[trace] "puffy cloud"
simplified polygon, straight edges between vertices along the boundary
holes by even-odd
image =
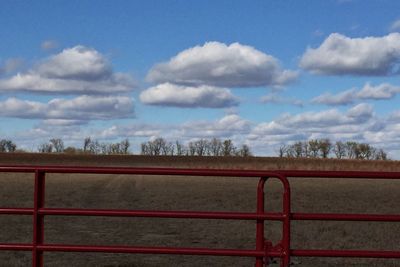
[[[280,145],[296,141],[320,138],[329,138],[333,141],[338,140],[352,140],[372,142],[366,134],[376,133],[382,131],[387,126],[386,122],[381,123],[375,116],[372,106],[364,103],[362,103],[351,108],[344,112],[334,109],[325,110],[316,112],[306,112],[298,114],[285,114],[271,121],[260,123],[253,127],[247,137],[255,152],[265,154],[272,154],[276,155]]]
[[[75,46],[75,47],[63,50],[62,52],[49,58],[37,66],[37,71],[40,76],[47,78],[81,80],[94,80],[105,79],[111,76],[112,71],[110,65],[102,54],[93,49],[82,46]]]
[[[337,33],[333,33],[327,37],[321,45],[317,48],[308,48],[300,61],[300,66],[305,69],[317,74],[340,75],[388,75],[399,74],[400,48],[400,33],[392,33],[386,36],[380,37],[350,38]]]
[[[394,32],[399,31],[400,31],[400,19],[395,21],[394,21],[390,27],[390,30]]]
[[[388,83],[384,83],[374,86],[367,82],[361,90],[353,89],[347,90],[338,94],[334,95],[330,93],[326,93],[319,96],[311,100],[312,103],[320,104],[333,105],[345,105],[352,104],[358,100],[380,100],[391,99],[395,97],[400,91],[400,87],[394,86]]]
[[[373,110],[372,106],[364,103],[361,103],[349,109],[346,114],[341,113],[341,112],[335,109],[326,110],[318,112],[306,112],[294,115],[288,114],[283,115],[280,120],[282,125],[292,128],[295,127],[300,127],[321,128],[334,126],[339,125],[347,125],[358,124],[362,123],[371,118],[373,114]]]
[[[6,80],[0,80],[0,91],[9,92],[22,91],[26,92],[43,93],[79,94],[105,94],[123,92],[129,92],[133,87],[134,82],[130,76],[122,73],[117,73],[108,79],[105,79],[94,81],[59,79],[46,78],[35,73],[26,73],[24,74],[18,74]]]
[[[41,47],[42,50],[46,50],[45,51],[54,49],[58,47],[58,42],[57,42],[53,40],[46,40],[42,42],[40,47]]]
[[[80,125],[87,124],[87,121],[83,120],[79,120],[63,119],[46,119],[41,122],[41,126],[50,127],[66,127]]]
[[[84,95],[71,99],[54,99],[46,103],[22,100],[15,98],[10,98],[0,103],[0,116],[7,117],[34,119],[45,119],[49,123],[62,125],[63,124],[81,124],[82,121],[97,120],[103,120],[121,118],[125,118],[134,115],[133,102],[131,98],[123,96],[118,96],[96,97]]]
[[[400,123],[400,110],[395,110],[397,111],[394,111],[390,114],[389,119],[389,120],[393,122],[397,122]]]
[[[145,137],[149,138],[162,135],[162,132],[166,132],[166,128],[154,125],[139,123],[138,124],[126,125],[114,125],[108,128],[101,131],[94,137],[104,139],[109,139],[120,138],[121,136],[125,138],[128,137]]]
[[[345,124],[349,122],[347,117],[343,116],[338,110],[334,109],[326,110],[319,112],[306,112],[294,115],[288,114],[284,114],[281,118],[281,124],[285,126],[293,128],[294,127],[312,127],[319,128],[326,127],[339,124]]]
[[[346,115],[351,118],[358,120],[355,122],[363,122],[367,120],[373,116],[373,107],[370,105],[365,103],[361,103],[349,109]]]
[[[208,121],[202,121],[190,122],[183,124],[181,132],[182,136],[188,137],[201,138],[224,137],[228,137],[239,134],[244,134],[249,132],[251,128],[251,123],[243,118],[236,114],[229,114],[217,120],[212,122]]]
[[[337,105],[346,105],[354,103],[356,91],[355,89],[351,89],[340,93],[336,95],[334,95],[330,93],[325,93],[312,99],[311,102],[316,104]]]
[[[140,99],[143,103],[151,105],[171,106],[182,107],[194,107],[217,108],[229,107],[238,105],[239,101],[228,89],[209,86],[200,86],[196,87],[172,84],[170,83],[164,83],[150,88],[144,91],[140,95]]]
[[[277,59],[252,47],[236,43],[229,45],[217,42],[208,42],[201,46],[197,46],[184,50],[172,58],[167,62],[156,64],[149,72],[147,78],[150,82],[159,83],[171,82],[172,83],[189,85],[193,86],[206,85],[222,87],[241,87],[264,86],[270,85],[275,86],[283,85],[291,82],[297,78],[297,72],[286,70],[282,70]]]
[[[304,104],[302,100],[291,98],[284,98],[279,96],[275,94],[270,94],[265,96],[264,95],[261,99],[261,102],[266,104],[270,103],[275,104],[283,104],[292,105],[296,106],[303,107]]]
[[[106,94],[120,92],[128,92],[132,90],[134,86],[134,81],[130,75],[123,73],[114,73],[110,64],[103,55],[93,49],[82,46],[77,46],[72,48],[66,49],[60,53],[49,58],[41,62],[25,73],[19,73],[9,78],[0,80],[0,91],[9,92],[21,91],[54,93],[77,94]]]
[[[155,124],[137,123],[129,125],[115,125],[99,132],[94,136],[103,139],[109,139],[123,137],[146,137],[149,139],[155,138],[160,136],[168,140],[173,141],[178,140],[183,142],[201,138],[231,138],[236,136],[240,136],[249,132],[251,128],[251,123],[248,121],[235,114],[230,114],[214,121],[191,121],[179,125],[177,124]]]
[[[0,65],[0,75],[7,74],[12,72],[16,70],[23,64],[23,60],[18,58],[12,58],[7,60],[6,60],[3,65]]]
[[[357,93],[357,97],[360,99],[373,99],[378,100],[387,99],[391,99],[396,96],[396,94],[400,93],[400,87],[394,86],[390,84],[386,83],[381,84],[376,86],[372,86],[372,85],[368,83]]]
[[[46,110],[46,105],[42,103],[38,102],[30,101],[20,100],[16,98],[10,98],[6,100],[1,102],[0,103],[0,116],[5,117],[28,118],[36,118],[40,117],[45,116]]]

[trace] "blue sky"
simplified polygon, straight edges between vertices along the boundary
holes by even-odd
[[[392,158],[400,158],[400,111],[398,95],[400,91],[400,1],[370,1],[352,0],[306,1],[154,1],[1,1],[0,7],[0,135],[4,138],[11,138],[21,147],[32,150],[50,138],[62,138],[67,145],[81,146],[84,138],[90,136],[101,141],[115,141],[127,138],[132,142],[132,151],[137,153],[141,142],[160,136],[172,141],[179,140],[187,142],[201,138],[231,138],[238,144],[247,143],[257,155],[276,155],[277,147],[294,141],[328,137],[333,140],[368,142],[389,152]]]

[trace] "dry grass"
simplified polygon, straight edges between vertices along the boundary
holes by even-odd
[[[197,177],[169,177],[113,175],[56,175],[48,175],[46,186],[46,207],[147,209],[174,210],[254,211],[257,179]],[[178,246],[228,248],[253,248],[255,239],[255,222],[196,220],[164,219],[83,217],[59,217],[46,217],[45,224],[46,243],[100,244],[159,246]],[[16,156],[0,155],[0,164],[21,164],[30,165],[41,164],[64,165],[163,166],[254,169],[305,169],[400,170],[398,162],[387,162],[329,161],[304,161],[257,158],[245,159],[172,158],[166,157],[153,158],[133,156],[129,157],[107,157],[51,155],[22,155]],[[320,212],[399,213],[400,193],[400,181],[340,180],[291,179],[293,211],[298,212]],[[335,248],[400,250],[400,225],[395,223],[377,223],[309,222],[293,222],[292,244],[294,248]],[[236,266],[253,266],[254,260],[244,258],[189,256],[89,254],[77,253],[45,253],[46,266]],[[33,179],[31,175],[17,174],[1,174],[0,185],[0,206],[17,207],[29,207],[33,205],[32,196]],[[31,242],[31,216],[0,216],[0,242]],[[399,260],[331,259],[327,258],[313,259],[299,258],[302,266],[400,266]],[[279,211],[281,204],[281,185],[272,179],[266,186],[266,206],[268,210]],[[30,253],[0,252],[0,266],[30,266]],[[275,241],[280,239],[280,224],[267,222],[265,236]]]

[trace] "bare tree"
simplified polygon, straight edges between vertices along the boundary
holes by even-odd
[[[284,145],[282,145],[279,147],[278,154],[279,152],[279,157],[281,157],[281,158],[286,156],[287,150],[288,150],[288,146]]]
[[[303,149],[303,156],[307,158],[311,157],[310,156],[310,152],[309,145],[307,141],[305,141],[302,143]]]
[[[235,155],[236,151],[236,148],[233,143],[232,140],[228,139],[227,139],[223,141],[222,146],[222,155],[225,156],[230,156]]]
[[[38,152],[43,153],[52,153],[53,151],[53,145],[48,143],[42,143],[44,144],[40,144],[38,148]]]
[[[345,157],[346,155],[346,146],[343,142],[339,141],[337,141],[334,146],[333,149],[334,154],[335,152],[336,158],[341,159]]]
[[[363,159],[367,159],[367,160],[371,159],[373,154],[374,154],[374,148],[370,145],[366,143],[361,143],[359,144],[358,145],[358,157],[356,158]]]
[[[213,156],[221,156],[222,154],[222,143],[220,139],[214,138],[209,142],[209,147],[210,155]]]
[[[89,152],[92,154],[100,154],[102,149],[100,144],[97,140],[93,140],[89,143],[88,148],[89,146]]]
[[[383,149],[380,149],[376,151],[375,155],[375,159],[378,160],[386,160],[388,159],[387,154]]]
[[[92,141],[90,137],[86,137],[84,140],[83,149],[84,152],[88,152],[90,151],[89,147]]]
[[[155,156],[165,154],[167,150],[167,142],[162,138],[156,138],[156,139],[152,141],[148,141],[147,143],[142,143],[141,146],[141,154],[146,155],[151,155]]]
[[[170,142],[164,142],[161,147],[161,151],[162,155],[173,155],[174,153],[174,145]]]
[[[188,146],[188,150],[187,153],[189,156],[193,156],[196,155],[196,147],[194,143],[195,142],[189,142]]]
[[[152,142],[151,143],[151,147],[154,155],[161,155],[163,147],[165,146],[166,142],[163,138],[157,138]]]
[[[252,156],[252,154],[250,150],[249,146],[248,146],[245,144],[243,144],[241,148],[239,150],[237,154],[238,154],[238,156],[244,157],[248,157]]]
[[[345,144],[345,146],[347,154],[347,158],[352,159],[357,158],[358,152],[357,143],[352,141],[347,141]]]
[[[62,139],[58,138],[54,138],[50,140],[50,142],[53,146],[54,149],[56,153],[60,153],[64,152],[64,141],[63,143]]]
[[[319,147],[319,141],[317,140],[312,139],[308,141],[309,152],[310,156],[314,158],[318,157]]]
[[[294,153],[294,156],[297,158],[303,157],[303,146],[302,142],[299,141],[297,142],[292,145]]]
[[[175,142],[176,151],[176,155],[180,156],[185,155],[185,149],[183,144],[182,144],[178,141]]]
[[[130,143],[128,139],[124,139],[126,140],[121,141],[120,146],[121,150],[120,153],[123,154],[129,154],[129,151]]]
[[[205,139],[202,139],[198,140],[193,143],[195,150],[196,155],[200,156],[204,156],[208,154],[208,146],[209,148],[208,141]]]
[[[17,147],[15,143],[14,143],[10,140],[9,140],[4,139],[0,140],[0,152],[15,152]]]
[[[151,155],[150,153],[150,149],[147,143],[142,143],[141,146],[141,154],[144,155]]]
[[[331,143],[329,139],[322,139],[318,141],[319,146],[319,150],[322,158],[326,158],[328,157],[330,152],[332,148],[332,147]]]

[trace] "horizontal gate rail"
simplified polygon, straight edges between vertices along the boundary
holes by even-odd
[[[33,173],[35,179],[34,202],[33,208],[14,208],[0,207],[0,215],[31,215],[33,219],[33,239],[31,244],[24,244],[0,243],[0,250],[9,250],[32,251],[32,267],[43,266],[43,252],[48,251],[79,252],[126,253],[195,255],[254,257],[256,267],[268,266],[270,257],[281,258],[281,267],[288,267],[290,263],[290,257],[350,257],[373,258],[400,258],[400,251],[350,250],[294,249],[290,246],[291,220],[349,221],[400,222],[400,214],[357,214],[335,213],[297,213],[291,212],[290,201],[290,186],[288,178],[328,178],[381,179],[400,179],[400,172],[319,171],[278,170],[272,171],[250,170],[181,169],[165,168],[137,168],[91,167],[38,166],[0,166],[0,172]],[[123,174],[197,176],[250,177],[256,177],[260,178],[257,188],[257,205],[256,212],[218,212],[196,211],[171,211],[104,209],[81,209],[45,208],[45,175],[49,173],[102,174]],[[255,249],[251,250],[239,249],[221,249],[199,248],[116,246],[100,246],[44,243],[44,216],[88,216],[131,217],[172,218],[197,219],[242,220],[252,220],[256,222],[256,232]],[[268,178],[276,178],[283,184],[283,193],[282,212],[264,212],[264,185]],[[266,220],[282,221],[282,239],[278,244],[274,245],[264,237],[264,224]]]

